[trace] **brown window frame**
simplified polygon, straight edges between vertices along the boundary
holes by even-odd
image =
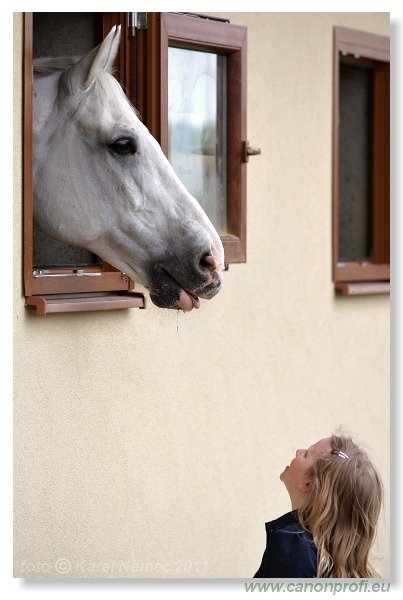
[[[139,307],[145,309],[145,296],[141,293],[133,292],[134,282],[125,274],[105,262],[100,267],[52,268],[37,272],[33,267],[33,192],[32,169],[32,96],[33,74],[32,64],[33,54],[33,13],[24,13],[24,31],[23,136],[23,227],[24,231],[23,254],[23,266],[25,305],[36,308],[36,314],[43,315],[53,312],[70,312]],[[126,22],[125,13],[105,13],[102,18],[103,37],[109,31],[111,26],[122,21]],[[121,45],[120,53],[117,60],[121,82],[126,83],[125,56],[127,52],[127,39]]]
[[[195,50],[203,50],[225,54],[227,58],[227,130],[228,134],[227,153],[227,233],[221,236],[224,248],[226,263],[246,263],[246,164],[248,160],[246,134],[247,129],[246,116],[247,84],[247,31],[246,27],[231,24],[225,21],[174,13],[147,13],[147,29],[137,31],[137,86],[135,104],[152,135],[158,140],[165,154],[168,155],[168,45]]]
[[[347,295],[371,294],[389,292],[390,270],[390,216],[389,151],[389,88],[390,42],[388,37],[341,27],[334,27],[334,74],[333,97],[333,279],[336,289]],[[338,226],[339,212],[338,189],[339,115],[339,66],[342,61],[358,65],[360,61],[370,65],[374,73],[372,120],[371,126],[372,132],[371,157],[372,167],[373,243],[373,255],[366,261],[353,261],[342,263],[338,260]]]

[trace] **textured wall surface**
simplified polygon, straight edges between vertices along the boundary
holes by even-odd
[[[190,314],[161,311],[149,303],[148,309],[36,317],[25,309],[22,288],[21,208],[22,198],[21,130],[22,16],[17,14],[14,21],[15,101],[14,343],[15,451],[15,577],[176,577],[246,578],[258,568],[265,543],[264,522],[289,510],[289,498],[278,476],[298,448],[309,445],[342,425],[360,442],[365,442],[383,477],[386,495],[375,552],[382,575],[389,576],[389,296],[336,298],[331,279],[331,130],[332,108],[332,26],[341,25],[389,35],[389,15],[384,13],[237,13],[221,15],[248,27],[248,140],[263,149],[260,157],[252,158],[248,166],[248,263],[230,266],[222,293]]]

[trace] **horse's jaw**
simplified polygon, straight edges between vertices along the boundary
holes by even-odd
[[[160,308],[181,310],[186,312],[200,308],[200,299],[210,300],[221,290],[223,283],[224,251],[220,238],[212,227],[202,237],[198,236],[198,245],[185,245],[186,255],[178,254],[172,250],[174,243],[167,239],[164,245],[158,245],[150,232],[144,239],[132,227],[124,232],[116,228],[105,237],[101,237],[86,245],[89,250],[123,272],[134,281],[144,286],[148,291],[152,302]],[[192,226],[197,229],[201,226],[195,221]],[[192,228],[189,223],[186,229],[189,233]]]

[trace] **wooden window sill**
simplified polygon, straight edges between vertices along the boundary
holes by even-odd
[[[359,282],[336,282],[335,285],[336,290],[340,292],[344,296],[372,295],[375,294],[390,294],[390,282],[386,281],[370,282],[361,281]]]
[[[25,306],[36,308],[36,315],[41,316],[51,313],[58,313],[77,312],[134,308],[146,308],[146,299],[143,293],[126,291],[128,292],[74,294],[61,294],[34,296],[28,296],[25,300]]]

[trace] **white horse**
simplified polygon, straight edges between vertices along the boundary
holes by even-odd
[[[224,254],[220,238],[199,204],[187,191],[175,174],[159,145],[139,119],[117,81],[110,73],[120,42],[120,28],[114,27],[101,44],[79,60],[37,59],[34,64],[33,156],[34,216],[42,230],[51,237],[63,243],[86,248],[148,288],[153,302],[160,307],[187,310],[200,307],[199,298],[212,298],[221,289]]]

